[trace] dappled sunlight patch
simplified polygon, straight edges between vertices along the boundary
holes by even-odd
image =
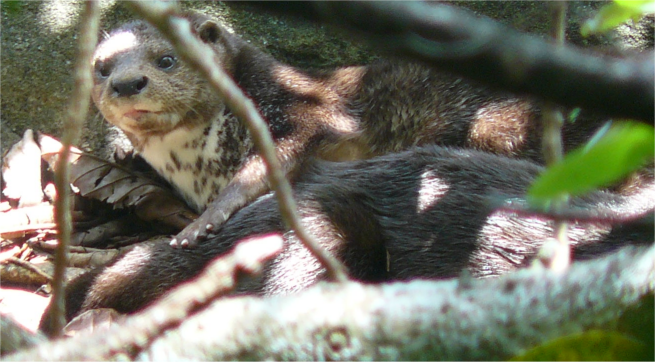
[[[530,104],[523,101],[510,100],[506,101],[489,103],[477,110],[475,117],[469,131],[468,137],[472,145],[483,150],[495,152],[507,155],[515,155],[523,146],[527,139],[528,129],[530,124],[529,120],[525,115],[530,113]]]
[[[421,175],[420,188],[419,186],[417,201],[417,213],[420,214],[428,210],[435,205],[438,200],[442,199],[450,187],[443,179],[438,177],[433,170],[426,170]]]
[[[98,60],[104,60],[110,58],[115,55],[137,47],[139,43],[135,34],[130,31],[123,31],[112,35],[112,36],[99,45],[96,51],[95,58]]]
[[[54,0],[41,2],[38,18],[40,23],[48,30],[54,34],[61,34],[75,26],[78,22],[80,11],[82,7],[79,1],[61,0]],[[115,4],[116,0],[104,0],[99,1],[101,10],[103,13]]]

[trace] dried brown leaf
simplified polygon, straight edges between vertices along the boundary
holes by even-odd
[[[42,203],[38,205],[13,209],[0,213],[0,234],[4,238],[10,239],[21,233],[42,229],[47,229],[54,228],[54,211],[53,206],[48,203]]]
[[[86,230],[75,233],[71,239],[71,245],[77,246],[98,247],[106,245],[108,240],[113,237],[128,235],[133,233],[137,233],[143,229],[143,223],[138,223],[133,220],[135,218],[131,215],[125,215],[125,216],[107,221],[107,222],[97,225]]]
[[[69,260],[69,266],[82,267],[98,267],[103,266],[107,264],[120,254],[120,251],[116,249],[103,249],[101,250],[90,251],[86,253],[71,253]]]
[[[23,138],[12,146],[3,160],[2,170],[2,174],[5,187],[2,192],[7,198],[19,200],[18,207],[38,205],[43,199],[43,192],[41,184],[41,152],[37,144],[34,139],[32,130],[29,129],[24,132]]]
[[[78,316],[68,323],[64,329],[64,334],[67,336],[72,337],[78,334],[82,334],[91,333],[97,330],[105,330],[110,328],[114,324],[122,322],[127,317],[124,315],[119,313],[113,309],[107,308],[100,309],[93,309],[85,312]]]
[[[178,230],[183,228],[197,217],[172,191],[153,180],[123,167],[78,150],[72,150],[76,158],[72,161],[71,174],[71,181],[81,196],[97,199],[111,204],[116,208],[133,208],[138,217],[145,221],[159,223],[170,226]],[[43,156],[52,166],[52,159],[60,149],[55,146],[57,141],[48,136],[40,136],[41,145],[48,144],[48,149],[43,149]]]
[[[3,283],[11,283],[24,286],[29,285],[42,285],[50,281],[42,275],[20,265],[19,265],[6,261],[0,264],[0,277]]]

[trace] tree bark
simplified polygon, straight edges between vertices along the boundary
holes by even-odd
[[[507,359],[530,348],[558,337],[606,326],[646,295],[652,295],[655,288],[655,246],[645,247],[628,247],[608,256],[592,261],[574,263],[565,273],[559,273],[537,266],[495,279],[470,280],[464,277],[457,280],[400,282],[381,285],[365,285],[353,282],[342,284],[321,284],[298,294],[265,298],[238,297],[219,300],[185,320],[179,327],[155,338],[146,348],[131,356],[137,359],[158,360],[198,359],[207,360],[250,360],[255,359],[292,360],[355,360],[370,359],[403,360],[407,359],[436,360]],[[8,356],[8,360],[50,360],[115,359],[128,351],[111,350],[98,354],[97,348],[122,335],[129,334],[140,315],[135,315],[124,324],[107,332],[103,331],[79,338],[52,342],[18,354]],[[139,323],[155,323],[142,319]]]

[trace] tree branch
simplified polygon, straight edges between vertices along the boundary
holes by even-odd
[[[655,287],[655,246],[645,247],[627,247],[616,253],[592,261],[575,263],[562,274],[537,266],[494,279],[401,282],[375,286],[350,282],[338,284],[320,284],[298,294],[266,298],[244,297],[226,299],[215,302],[208,308],[186,319],[179,328],[160,336],[135,358],[151,360],[201,359],[205,360],[244,359],[302,360],[407,359],[445,360],[507,359],[537,345],[561,336],[609,326],[627,308],[637,305],[641,297],[653,294]],[[97,354],[94,350],[119,336],[130,333],[138,314],[116,328],[80,338],[49,343],[8,357],[9,360],[54,360],[110,359],[122,350],[104,348],[104,354]],[[148,309],[152,310],[165,300]]]
[[[313,21],[331,23],[361,35],[374,46],[391,54],[405,56],[454,73],[520,94],[529,93],[565,106],[580,107],[618,117],[632,118],[653,124],[655,89],[655,64],[651,53],[639,60],[605,58],[568,46],[560,48],[536,36],[520,33],[489,19],[476,17],[467,11],[447,5],[418,2],[326,2],[256,2],[251,4],[268,10],[299,16]]]
[[[562,137],[562,129],[564,122],[563,112],[561,107],[551,102],[545,102],[542,114],[543,133],[542,146],[544,157],[547,166],[551,166],[562,160],[564,156],[563,142]],[[553,244],[549,243],[545,243],[543,247],[547,248],[549,244],[555,246],[553,255],[549,258],[541,258],[542,261],[546,261],[549,266],[554,270],[563,270],[567,268],[571,262],[571,248],[567,234],[568,226],[568,222],[561,220],[555,220],[554,227],[554,238],[557,242]],[[566,16],[566,12],[568,5],[566,1],[556,1],[548,4],[551,15],[551,24],[550,35],[555,45],[560,49],[565,45]],[[557,211],[565,207],[568,203],[568,195],[563,195],[554,200],[550,209]],[[544,256],[545,252],[539,254]]]

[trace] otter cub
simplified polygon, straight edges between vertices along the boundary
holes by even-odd
[[[422,278],[445,278],[457,276],[465,268],[475,277],[490,277],[503,274],[528,264],[545,240],[553,235],[553,222],[546,217],[518,215],[512,212],[492,209],[489,204],[489,198],[502,196],[517,200],[522,198],[527,188],[542,168],[534,163],[472,150],[461,150],[429,146],[361,161],[307,164],[293,188],[303,222],[325,248],[345,264],[352,278],[367,282]],[[190,250],[174,250],[165,243],[140,245],[106,267],[94,270],[71,282],[66,291],[67,319],[87,309],[109,307],[126,314],[141,309],[173,287],[196,276],[209,262],[230,249],[241,239],[273,233],[283,234],[285,241],[284,251],[268,264],[261,277],[240,286],[237,292],[269,295],[293,292],[308,287],[324,277],[323,267],[283,224],[275,197],[269,193],[238,211],[217,230],[213,238]],[[591,258],[629,244],[653,243],[653,227],[614,226],[599,222],[570,222],[569,233],[575,259]],[[571,198],[571,206],[604,215],[642,215],[655,207],[655,184],[650,184],[638,194],[629,197],[605,192],[594,192],[584,197]]]
[[[456,77],[413,64],[380,62],[369,66],[348,67],[329,72],[307,73],[283,64],[229,32],[204,15],[186,14],[196,35],[214,50],[216,60],[252,99],[267,122],[276,144],[277,155],[286,173],[293,177],[306,159],[312,156],[334,161],[366,158],[418,145],[437,144],[470,147],[511,156],[526,157],[540,161],[539,110],[532,101],[501,93]],[[231,214],[268,190],[265,165],[254,149],[248,131],[232,114],[203,78],[177,57],[171,45],[152,26],[137,20],[118,28],[99,44],[94,55],[95,79],[93,100],[106,119],[123,130],[138,152],[165,178],[172,183],[189,204],[203,215],[172,240],[172,245],[192,246],[214,226],[222,224]],[[589,136],[598,124],[580,119],[565,129],[565,145],[576,145]]]

